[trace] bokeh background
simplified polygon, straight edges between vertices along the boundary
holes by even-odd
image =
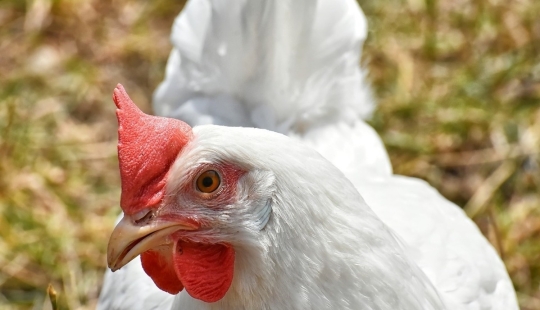
[[[56,289],[61,309],[91,309],[95,307],[105,266],[106,244],[119,208],[119,180],[116,155],[116,122],[111,95],[116,82],[124,83],[136,103],[149,113],[152,92],[163,77],[166,60],[171,47],[168,39],[173,19],[184,5],[184,1],[166,0],[0,0],[0,309],[51,309],[46,290],[50,283]],[[441,191],[443,195],[465,209],[500,253],[513,280],[522,309],[540,309],[540,0],[358,0],[368,18],[370,31],[362,63],[369,68],[374,91],[379,104],[371,123],[381,135],[389,151],[396,173],[423,178]]]

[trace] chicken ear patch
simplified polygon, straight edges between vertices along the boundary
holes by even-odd
[[[142,112],[132,101],[122,85],[118,84],[113,94],[113,99],[117,107],[116,112],[119,124],[118,133],[118,152],[122,190],[120,203],[123,210],[126,214],[133,214],[145,208],[154,206],[160,203],[164,195],[167,176],[170,168],[182,149],[192,137],[191,126],[179,120],[148,115]]]
[[[175,270],[179,278],[189,294],[194,298],[207,302],[216,302],[225,296],[232,282],[234,270],[234,262],[235,254],[234,250],[231,246],[220,244],[204,244],[179,241],[175,244],[173,256]]]
[[[170,248],[165,248],[162,250],[159,249],[155,250],[150,250],[145,252],[140,255],[143,269],[147,275],[151,277],[155,284],[158,288],[173,295],[179,293],[184,287],[178,278],[174,270],[172,263],[172,258],[170,254]]]

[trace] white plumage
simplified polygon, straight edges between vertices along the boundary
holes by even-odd
[[[304,260],[301,265],[293,265],[294,259],[280,252],[275,255],[284,265],[271,265],[271,271],[281,276],[271,276],[277,288],[291,292],[287,295],[269,294],[269,299],[242,305],[240,297],[231,295],[258,289],[257,282],[244,273],[235,275],[231,293],[216,304],[207,304],[192,298],[184,291],[175,297],[159,290],[143,272],[138,258],[115,273],[107,272],[98,309],[109,309],[317,309],[517,309],[515,293],[503,264],[492,247],[462,211],[426,183],[416,179],[393,175],[387,153],[378,135],[361,119],[369,116],[374,106],[364,72],[358,65],[362,45],[367,33],[367,21],[354,0],[255,0],[247,1],[191,0],[175,22],[171,38],[174,45],[167,67],[166,78],[155,93],[154,108],[157,114],[181,119],[193,126],[212,124],[228,126],[258,127],[282,133],[316,150],[340,170],[351,182],[366,202],[361,199],[353,188],[342,184],[338,172],[326,167],[310,150],[269,133],[254,131],[246,134],[211,126],[194,127],[196,137],[210,148],[220,143],[212,137],[235,141],[235,136],[252,135],[255,142],[263,136],[287,148],[292,167],[310,167],[309,176],[324,185],[313,192],[325,190],[329,196],[318,197],[317,203],[327,199],[328,203],[312,214],[296,213],[297,233],[306,233],[306,243],[297,247],[287,239],[279,240],[290,255],[317,257]],[[328,223],[336,224],[333,236],[317,235],[318,216],[325,216],[333,201],[333,194],[342,197],[346,203]],[[276,172],[276,178],[301,181],[302,171],[289,170]],[[336,245],[334,256],[318,256],[314,248],[328,243]],[[263,157],[269,146],[262,143],[248,154],[254,158]],[[337,250],[339,245],[355,247],[354,253],[362,256],[350,258]],[[278,220],[292,215],[284,207],[271,210]],[[341,284],[328,286],[323,279],[342,276]],[[245,271],[253,270],[253,266],[239,257],[235,266],[246,263]],[[284,195],[285,205],[303,203]],[[340,225],[346,218],[355,229],[351,231]],[[244,140],[237,141],[240,149]]]

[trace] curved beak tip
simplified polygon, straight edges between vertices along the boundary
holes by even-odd
[[[128,216],[124,216],[114,229],[109,240],[107,251],[107,260],[109,268],[114,272],[124,266],[140,254],[148,250],[167,243],[167,236],[178,230],[194,230],[197,228],[192,225],[183,224],[178,222],[154,222],[144,226],[136,226]]]

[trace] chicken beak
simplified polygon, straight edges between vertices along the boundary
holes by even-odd
[[[139,226],[133,223],[133,220],[128,216],[124,216],[112,232],[108,245],[107,254],[108,267],[114,272],[124,266],[140,254],[146,251],[156,247],[170,242],[169,235],[179,230],[196,230],[195,226],[185,223],[180,223],[176,221],[154,221],[144,226]]]

